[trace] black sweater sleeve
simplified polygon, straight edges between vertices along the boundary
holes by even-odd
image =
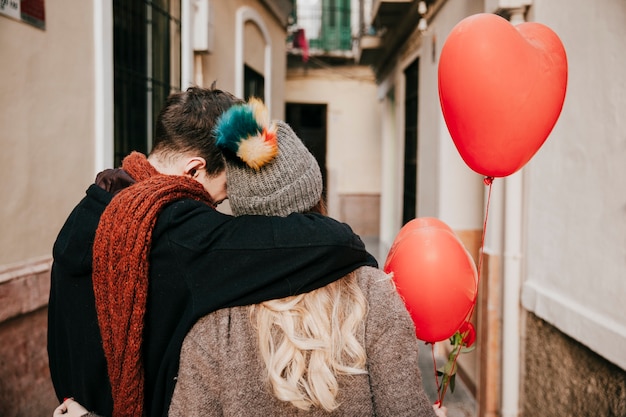
[[[98,324],[91,278],[92,266],[92,245],[100,216],[102,212],[111,199],[111,195],[93,184],[87,191],[87,195],[74,209],[59,233],[53,248],[54,261],[52,265],[50,295],[48,309],[48,356],[51,377],[59,402],[65,397],[72,397],[89,409],[103,415],[111,415],[112,400],[105,359]]]
[[[192,292],[198,313],[204,315],[218,308],[256,303],[312,290],[325,285],[364,265],[377,266],[376,261],[366,250],[362,241],[347,225],[318,214],[293,214],[287,217],[248,216],[232,217],[217,212],[199,203],[191,201],[183,201],[174,204],[164,215],[169,216],[164,221],[170,226],[164,238],[168,244],[167,252],[163,253],[161,259],[167,260],[169,254],[175,257],[169,264],[176,265]],[[153,253],[159,244],[157,236]]]
[[[214,232],[221,236],[221,243],[211,252],[216,261],[210,272],[212,283],[223,289],[219,303],[223,307],[256,303],[270,299],[279,298],[313,290],[338,279],[362,265],[376,265],[375,261],[366,251],[363,243],[348,226],[323,216],[295,214],[285,218],[254,216],[236,218]],[[196,279],[192,278],[192,285],[196,285],[200,296],[207,276],[201,273]]]

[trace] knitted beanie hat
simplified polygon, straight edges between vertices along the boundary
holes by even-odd
[[[233,107],[223,115],[218,122],[215,130],[218,146],[231,151],[237,155],[238,159],[227,157],[227,183],[228,197],[233,214],[238,215],[248,214],[286,216],[294,212],[305,212],[317,204],[321,197],[323,185],[321,172],[317,161],[304,144],[287,123],[279,121],[270,124],[266,114],[267,110],[259,100],[251,99],[248,104]],[[248,129],[241,129],[243,125],[254,126]],[[252,118],[256,119],[256,123],[248,123]]]

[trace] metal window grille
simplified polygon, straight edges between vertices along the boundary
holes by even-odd
[[[151,147],[154,122],[169,93],[180,90],[181,43],[180,26],[180,0],[113,0],[114,34],[114,164],[120,166],[122,158],[132,151],[147,153]]]

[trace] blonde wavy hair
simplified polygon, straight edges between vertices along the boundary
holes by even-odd
[[[354,272],[341,279],[309,293],[265,302],[251,307],[250,316],[258,331],[259,348],[266,367],[268,381],[277,399],[288,402],[300,409],[307,410],[312,406],[331,411],[339,406],[336,398],[339,390],[337,376],[365,374],[366,352],[358,338],[358,332],[367,313],[367,301],[357,282]]]

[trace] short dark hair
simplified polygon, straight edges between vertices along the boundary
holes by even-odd
[[[213,88],[209,89],[197,87],[190,87],[185,91],[171,94],[167,99],[158,117],[156,122],[152,153],[158,152],[166,157],[188,152],[194,152],[206,159],[206,170],[208,175],[217,175],[225,169],[225,165],[222,153],[215,143],[215,138],[213,134],[214,125],[221,114],[234,105],[243,103],[244,101],[225,91]]]

